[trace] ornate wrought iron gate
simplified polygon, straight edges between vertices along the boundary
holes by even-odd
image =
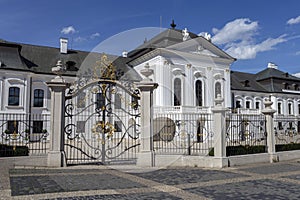
[[[140,130],[139,91],[135,89],[133,83],[127,82],[122,84],[118,81],[106,79],[100,79],[88,82],[78,83],[76,87],[70,87],[66,97],[65,114],[65,128],[64,126],[65,139],[64,144],[67,164],[86,164],[90,163],[107,164],[118,162],[135,162],[140,143],[139,140]]]

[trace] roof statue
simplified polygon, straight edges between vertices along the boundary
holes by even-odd
[[[186,27],[183,31],[182,29],[183,41],[186,41],[189,37],[189,33]]]
[[[211,41],[211,34],[210,34],[206,32],[204,34],[204,38],[209,41]]]

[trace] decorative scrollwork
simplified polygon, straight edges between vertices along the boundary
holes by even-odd
[[[67,143],[66,147],[85,156],[76,158],[71,157],[67,158],[73,162],[77,159],[77,162],[86,162],[85,159],[100,160],[100,162],[105,162],[105,160],[111,160],[116,159],[122,155],[123,158],[125,152],[132,151],[139,146],[139,123],[140,114],[139,109],[140,93],[132,83],[128,82],[124,85],[122,82],[110,79],[101,79],[90,81],[81,81],[79,85],[73,87],[72,91],[66,99],[65,116],[65,132],[67,139]],[[113,75],[114,71],[108,68],[103,75]],[[94,75],[93,79],[100,78]],[[133,123],[130,119],[135,119]]]

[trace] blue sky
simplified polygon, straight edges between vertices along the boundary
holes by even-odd
[[[146,27],[158,27],[169,28],[171,20],[174,19],[178,29],[186,28],[190,31],[199,34],[203,32],[210,32],[213,42],[222,49],[238,59],[232,66],[233,70],[249,72],[256,72],[266,67],[268,62],[273,62],[278,65],[280,70],[296,73],[300,71],[300,1],[296,0],[274,1],[260,0],[232,0],[208,1],[196,0],[192,1],[182,0],[153,0],[149,1],[135,0],[120,1],[115,0],[97,1],[81,0],[75,1],[53,0],[49,1],[35,0],[24,1],[20,0],[0,0],[0,38],[8,41],[58,47],[60,37],[67,37],[73,49],[90,50],[100,43],[115,35],[128,30]],[[124,47],[128,50],[143,42],[143,38],[150,37],[153,32],[148,32],[143,36],[134,40],[128,40]]]

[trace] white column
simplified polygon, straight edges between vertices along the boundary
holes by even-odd
[[[158,85],[157,83],[149,82],[140,82],[137,87],[140,89],[141,93],[141,142],[140,151],[138,155],[137,164],[139,166],[145,166],[150,167],[154,166],[154,161],[153,140],[153,91]]]
[[[155,165],[154,161],[153,140],[153,90],[157,88],[158,84],[153,82],[152,81],[149,77],[149,76],[153,74],[153,70],[151,69],[147,66],[144,67],[146,68],[141,70],[141,74],[145,76],[146,78],[142,81],[138,83],[137,82],[137,87],[140,89],[141,93],[141,142],[140,151],[137,156],[137,166],[151,167]]]
[[[225,81],[223,81],[223,91],[222,91],[224,95],[224,106],[227,108],[231,107],[232,103],[235,103],[230,101],[232,101],[231,94],[231,90],[230,86],[231,82],[230,75],[230,69],[225,69],[224,73],[224,77]]]
[[[222,106],[222,104],[224,100],[219,94],[218,96],[215,100],[216,106],[212,108],[214,123],[214,167],[220,167],[220,168],[229,166],[228,165],[228,159],[226,156],[226,127],[225,114],[227,110],[227,109]]]
[[[64,158],[65,160],[64,151],[64,133],[63,135],[64,130],[65,96],[65,90],[67,86],[67,82],[66,84],[62,79],[54,79],[50,82],[47,82],[48,87],[50,88],[51,94],[51,107],[50,130],[51,130],[50,137],[50,149],[48,155],[48,166],[51,167],[61,167],[65,165]]]
[[[269,98],[268,100],[264,102],[265,107],[266,108],[262,110],[262,112],[266,117],[266,125],[267,139],[267,143],[268,153],[270,158],[270,162],[279,162],[278,157],[276,153],[275,146],[276,142],[275,140],[274,123],[273,116],[276,111],[277,110],[272,109],[272,105],[273,103]]]

